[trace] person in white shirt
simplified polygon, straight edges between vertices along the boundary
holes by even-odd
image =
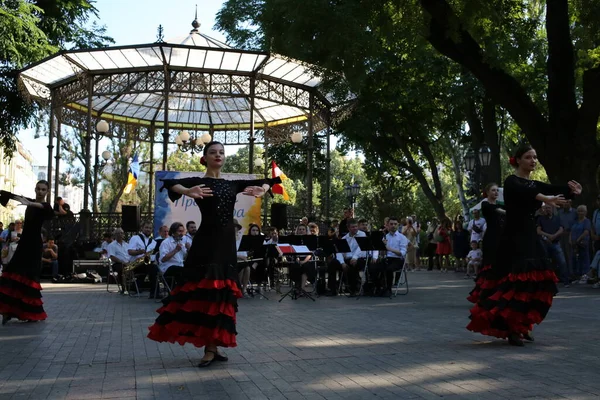
[[[112,234],[109,232],[105,232],[103,235],[103,241],[100,248],[101,248],[100,254],[102,258],[107,258],[109,257],[108,252],[108,247],[113,240]]]
[[[237,251],[237,256],[238,264],[237,264],[240,283],[241,283],[241,290],[243,294],[244,298],[248,298],[247,287],[249,282],[250,274],[250,263],[247,262],[248,258],[248,253],[245,251]],[[241,242],[241,237],[240,232],[242,229],[242,227],[235,218],[234,220],[236,239],[236,250],[240,250],[239,249]]]
[[[195,222],[190,220],[186,224],[186,232],[183,238],[184,244],[188,251],[189,251],[190,248],[192,244],[193,238],[197,231],[197,227]]]
[[[107,256],[112,262],[112,270],[118,274],[118,282],[121,282],[121,277],[123,266],[129,262],[130,255],[129,257],[128,250],[129,244],[124,239],[124,232],[122,228],[118,228],[114,230],[113,235],[114,240],[107,246]]]
[[[149,277],[150,285],[150,298],[152,299],[156,297],[156,293],[154,293],[156,286],[157,265],[155,261],[155,256],[152,255],[156,246],[156,242],[152,237],[152,224],[149,222],[144,222],[142,225],[140,234],[131,237],[129,243],[128,253],[130,256],[130,263],[145,257],[149,257],[150,261],[149,264],[142,264],[135,268],[134,272],[137,277],[138,288],[141,287],[145,279],[146,275]]]
[[[471,234],[471,241],[475,241],[478,242],[482,241],[486,228],[486,223],[485,219],[480,216],[480,210],[475,209],[473,212],[474,219],[469,222],[468,226],[468,230]]]
[[[187,255],[187,249],[183,241],[183,237],[185,233],[185,229],[182,223],[178,222],[173,222],[168,230],[169,236],[161,242],[158,254],[159,262],[159,268],[165,277],[174,277],[176,282],[181,275],[180,273]]]
[[[328,273],[329,287],[330,291],[329,295],[337,295],[335,290],[338,286],[337,279],[337,273],[343,270],[348,279],[349,288],[351,297],[355,296],[358,289],[359,275],[359,271],[364,270],[366,263],[366,256],[365,252],[361,251],[355,238],[358,237],[366,237],[366,234],[358,229],[358,223],[356,219],[352,218],[347,220],[346,226],[349,232],[341,238],[347,241],[351,251],[348,253],[342,253],[330,262],[328,269]]]
[[[383,240],[387,250],[385,258],[381,258],[376,265],[370,268],[379,288],[381,288],[380,295],[386,297],[390,296],[393,283],[393,273],[402,269],[409,246],[413,246],[406,237],[398,231],[399,227],[399,221],[397,217],[390,217],[388,223],[388,232]]]
[[[471,276],[469,273],[470,269],[472,268],[474,272],[472,276],[476,279],[478,272],[478,270],[481,264],[483,256],[482,251],[479,247],[478,242],[472,240],[471,245],[471,250],[467,256],[467,265],[465,279],[469,279]]]

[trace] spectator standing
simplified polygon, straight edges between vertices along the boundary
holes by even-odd
[[[548,257],[554,260],[559,268],[560,275],[559,277],[565,287],[569,287],[570,281],[569,272],[565,257],[560,243],[560,239],[563,235],[564,228],[561,224],[561,220],[558,216],[554,215],[552,207],[548,205],[542,205],[542,212],[537,221],[537,231],[547,256]]]
[[[592,237],[593,241],[594,253],[600,251],[600,195],[598,195],[596,201],[597,208],[594,211],[592,217]]]
[[[591,227],[591,222],[587,217],[587,207],[584,205],[580,205],[577,209],[578,218],[572,226],[571,231],[571,243],[573,254],[573,266],[575,274],[580,277],[579,283],[587,283],[588,279],[587,275],[590,265],[590,249]]]
[[[561,236],[560,241],[567,265],[568,272],[569,276],[573,276],[575,274],[574,267],[572,262],[573,258],[572,249],[570,243],[571,228],[577,219],[577,211],[572,208],[572,201],[568,200],[564,206],[557,209],[557,214],[560,220],[560,223],[563,228],[563,233]]]
[[[481,212],[476,208],[473,212],[474,219],[469,222],[468,226],[468,230],[471,235],[470,241],[475,241],[479,243],[483,238],[486,226],[485,225],[485,219],[480,216]]]

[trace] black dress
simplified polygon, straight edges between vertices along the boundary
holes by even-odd
[[[482,201],[481,211],[486,222],[486,229],[482,244],[482,251],[483,255],[482,266],[477,275],[475,288],[470,293],[468,300],[473,303],[477,303],[482,297],[486,297],[494,291],[497,283],[490,275],[490,271],[493,263],[497,256],[498,244],[504,222],[504,215],[496,211],[503,206]]]
[[[281,182],[280,178],[257,180],[241,180],[231,181],[222,179],[193,177],[176,180],[164,180],[164,188],[169,189],[178,184],[188,188],[203,184],[213,190],[213,196],[195,200],[202,214],[201,224],[195,234],[184,265],[183,272],[184,283],[174,289],[163,302],[163,307],[156,311],[160,314],[149,330],[148,338],[157,341],[183,344],[190,343],[198,348],[210,344],[225,347],[236,347],[236,325],[237,299],[242,297],[238,281],[235,228],[233,217],[236,195],[249,186],[260,186],[266,183],[270,185]],[[178,200],[182,195],[169,190],[169,198],[174,201]]]
[[[506,216],[505,228],[500,235],[496,259],[492,260],[492,267],[488,274],[488,279],[494,283],[489,295],[482,296],[471,310],[471,321],[466,328],[472,331],[505,339],[511,334],[525,334],[533,329],[533,324],[541,323],[552,305],[553,297],[558,291],[556,286],[557,278],[552,267],[543,256],[543,250],[537,237],[535,212],[540,208],[542,203],[534,198],[538,194],[571,196],[568,186],[556,186],[511,175],[504,182],[504,193]]]
[[[21,320],[28,320],[37,321],[46,319],[48,315],[44,312],[41,292],[42,288],[39,282],[42,266],[42,259],[43,243],[41,235],[41,231],[44,221],[54,217],[54,212],[50,203],[42,203],[44,209],[31,206],[26,207],[23,231],[16,250],[10,262],[4,267],[0,280],[0,314]]]
[[[456,230],[452,231],[452,244],[453,252],[454,256],[458,259],[462,259],[466,258],[470,250],[469,236],[469,232],[464,229]]]

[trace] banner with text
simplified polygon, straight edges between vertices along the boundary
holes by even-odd
[[[204,175],[200,172],[157,171],[155,174],[156,189],[155,190],[154,225],[154,236],[158,238],[158,231],[160,227],[164,225],[169,226],[174,222],[180,222],[185,225],[188,221],[194,221],[199,228],[202,217],[199,209],[194,199],[184,196],[174,202],[169,199],[167,190],[159,191],[163,187],[161,179],[179,179]],[[252,223],[260,225],[261,221],[261,199],[241,194],[237,195],[233,216],[243,228],[244,235],[248,230],[248,226]],[[229,180],[238,180],[261,179],[259,176],[247,174],[222,174],[223,178]]]

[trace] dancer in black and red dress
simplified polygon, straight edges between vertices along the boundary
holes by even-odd
[[[502,228],[504,224],[505,210],[497,202],[499,192],[497,183],[489,183],[483,192],[486,196],[486,201],[481,202],[481,208],[482,214],[486,222],[486,228],[482,243],[482,250],[483,254],[482,267],[477,274],[475,287],[470,293],[468,300],[473,303],[477,303],[481,298],[485,298],[494,292],[497,282],[490,275],[492,264],[496,259],[497,254],[498,242]]]
[[[164,188],[168,189],[170,199],[174,201],[185,195],[195,199],[202,216],[201,224],[193,239],[183,270],[184,284],[175,288],[163,302],[164,306],[157,311],[160,315],[149,329],[148,337],[154,341],[184,344],[190,343],[197,347],[205,347],[205,353],[198,367],[206,367],[214,361],[227,361],[227,357],[219,353],[217,347],[236,347],[236,324],[237,298],[243,297],[238,284],[235,227],[233,216],[236,195],[241,192],[246,195],[262,197],[273,184],[281,182],[280,178],[256,180],[243,180],[229,181],[221,178],[221,171],[225,158],[223,145],[217,141],[205,145],[201,162],[208,167],[204,176],[174,180],[164,180]]]
[[[510,344],[523,347],[523,340],[534,341],[531,332],[534,324],[542,323],[552,304],[553,297],[557,292],[557,278],[550,264],[546,260],[540,243],[537,239],[535,214],[543,202],[557,206],[563,205],[566,197],[582,193],[582,189],[579,183],[571,181],[565,186],[551,185],[530,179],[530,175],[537,165],[537,154],[530,145],[521,145],[510,162],[515,168],[515,173],[507,178],[504,183],[504,195],[506,215],[506,224],[500,239],[497,256],[490,271],[490,278],[498,281],[493,293],[486,297],[481,297],[477,303],[471,310],[471,321],[466,329],[486,335],[509,339]]]
[[[23,231],[16,250],[10,261],[3,269],[0,279],[0,314],[2,314],[2,324],[5,325],[10,319],[15,318],[25,321],[37,321],[44,320],[48,317],[43,308],[41,292],[42,288],[39,282],[42,266],[42,254],[43,246],[41,231],[44,221],[54,217],[54,212],[51,205],[45,201],[49,188],[49,182],[40,180],[35,187],[36,200],[33,200],[4,191],[0,191],[0,204],[6,206],[8,200],[15,200],[26,206]]]

